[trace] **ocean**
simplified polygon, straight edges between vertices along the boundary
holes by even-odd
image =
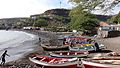
[[[4,51],[7,50],[9,51],[7,52],[10,56],[11,57],[6,56],[6,60],[7,62],[16,60],[20,58],[25,54],[28,53],[34,49],[34,47],[38,46],[34,44],[37,43],[39,41],[37,36],[35,35],[20,31],[10,31],[0,30],[0,57]]]

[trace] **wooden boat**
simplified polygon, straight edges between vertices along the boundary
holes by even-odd
[[[51,52],[50,55],[54,57],[64,57],[68,58],[73,57],[84,57],[88,56],[89,52],[88,51],[84,51],[74,52],[69,52],[65,51],[67,52],[63,51],[64,52],[58,51],[60,52]]]
[[[82,59],[81,61],[84,68],[120,68],[120,57],[111,57],[113,58],[109,57],[111,58],[103,58],[89,59]]]
[[[105,49],[105,46],[102,44],[100,44],[98,45],[99,49],[94,45],[92,44],[78,44],[80,45],[76,45],[72,47],[69,46],[69,50],[72,51],[96,51]]]
[[[77,44],[82,44],[91,43],[88,41],[92,40],[89,38],[77,37],[73,36],[75,37],[67,37],[63,39],[64,44],[72,45],[71,44],[71,40],[72,42],[72,43]]]
[[[69,50],[72,51],[94,51],[95,49],[93,44],[87,44],[81,45],[82,44],[78,45],[76,47],[76,45],[72,47],[69,46]]]
[[[52,51],[63,50],[69,50],[69,46],[65,45],[53,46],[41,44],[41,46],[44,50],[48,51]]]
[[[37,55],[36,56],[30,57],[29,60],[35,63],[36,64],[37,64],[43,67],[44,68],[76,68],[78,63],[78,58],[73,58],[69,59],[65,58],[57,58],[45,56],[41,56]]]

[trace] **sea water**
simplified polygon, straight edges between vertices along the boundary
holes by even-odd
[[[9,51],[7,52],[10,56],[11,57],[6,56],[6,60],[7,62],[16,60],[20,58],[25,54],[26,54],[34,49],[34,47],[38,46],[34,44],[38,42],[38,37],[35,35],[20,31],[10,31],[0,30],[0,57],[4,51],[7,50]]]

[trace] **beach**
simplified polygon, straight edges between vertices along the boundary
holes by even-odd
[[[40,44],[43,40],[44,41],[48,42],[48,40],[53,39],[53,40],[57,39],[58,35],[57,37],[56,33],[51,32],[47,32],[35,31],[24,31],[26,32],[37,35],[40,39],[41,37],[41,42],[39,42],[33,45],[37,45],[38,46],[34,47],[34,49],[28,53],[27,54],[23,54],[25,55],[21,58],[17,60],[6,63],[5,66],[1,66],[1,68],[40,68],[40,67],[35,65],[35,64],[30,61],[29,62],[29,57],[34,54],[38,54],[43,55],[47,54],[47,52],[43,50],[40,46]],[[105,50],[115,51],[120,53],[120,49],[119,51],[120,45],[119,47],[120,42],[119,41],[120,37],[116,37],[112,38],[105,38],[95,39],[98,40],[96,41],[105,45],[107,49]],[[58,43],[60,42],[56,41],[54,41]],[[95,54],[97,53],[92,53]],[[102,53],[104,53],[103,51]]]
[[[34,54],[37,54],[44,55],[48,53],[44,51],[40,46],[41,41],[40,43],[39,39],[38,42],[35,43],[31,46],[35,46],[31,48],[33,49],[28,52],[24,54],[25,55],[20,58],[19,57],[17,58],[18,60],[11,61],[6,63],[4,66],[0,66],[0,68],[39,68],[41,67],[37,66],[33,63],[29,61],[29,57]],[[54,35],[55,34],[51,32],[47,32],[33,31],[22,31],[25,32],[36,35],[37,37],[37,39],[41,38],[41,40],[45,42],[50,42],[48,40],[52,39],[56,39],[57,37],[58,36]],[[20,29],[19,31],[21,31]]]
[[[105,45],[108,50],[114,51],[120,53],[120,40],[119,42],[120,38],[120,37],[112,37],[114,38],[109,38],[97,39],[97,41]]]

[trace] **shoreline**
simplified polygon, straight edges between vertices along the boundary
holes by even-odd
[[[8,51],[7,53],[11,56],[9,57],[6,56],[6,62],[8,62],[16,60],[20,58],[25,54],[27,54],[27,53],[32,51],[34,47],[38,46],[34,43],[37,43],[38,41],[38,37],[35,35],[27,33],[20,31],[14,31],[10,30],[10,31],[1,30],[0,33],[1,37],[0,35],[1,40],[0,38],[1,41],[0,42],[1,47],[0,50],[0,54],[2,54],[5,50],[9,50]]]
[[[35,64],[30,61],[29,62],[29,57],[33,54],[37,54],[44,55],[48,53],[46,52],[42,49],[43,48],[39,46],[40,44],[41,43],[36,43],[37,46],[35,47],[33,51],[32,51],[27,54],[26,54],[21,58],[15,61],[13,61],[6,63],[5,67],[1,67],[4,68],[40,68],[40,67],[35,65]],[[103,44],[108,48],[106,49],[113,51],[117,51],[118,53],[118,50],[120,54],[120,48],[119,50],[120,46],[118,45],[119,43],[120,45],[120,42],[114,40],[119,40],[120,38],[120,37],[116,37],[114,38],[108,38],[102,39],[104,38],[100,39],[96,39],[97,41]],[[37,36],[42,38],[42,41],[46,41],[52,38],[57,38],[53,36],[56,36],[52,33],[45,32],[35,31],[23,31],[29,33],[36,35],[37,35]],[[98,52],[97,53],[93,53],[90,55],[94,55],[100,53]],[[117,44],[116,43],[118,44],[116,46],[111,46],[113,45]],[[114,41],[116,42],[113,42]],[[117,48],[119,49],[116,49]]]
[[[39,66],[34,65],[34,63],[32,63],[31,61],[29,61],[29,58],[32,54],[40,54],[40,55],[44,55],[48,53],[44,51],[40,45],[41,42],[37,42],[37,43],[35,43],[33,46],[35,45],[38,45],[34,47],[33,47],[33,50],[23,55],[20,59],[13,61],[7,62],[4,67],[1,66],[0,67],[2,67],[2,68],[11,68],[12,67],[12,68],[41,68]],[[19,31],[23,31],[24,32],[32,34],[37,35],[39,38],[42,38],[43,41],[48,41],[49,39],[54,38],[50,36],[55,36],[51,33],[50,34],[48,32],[39,32],[39,31],[25,31],[25,30],[19,30]],[[55,37],[54,37],[55,38]]]

